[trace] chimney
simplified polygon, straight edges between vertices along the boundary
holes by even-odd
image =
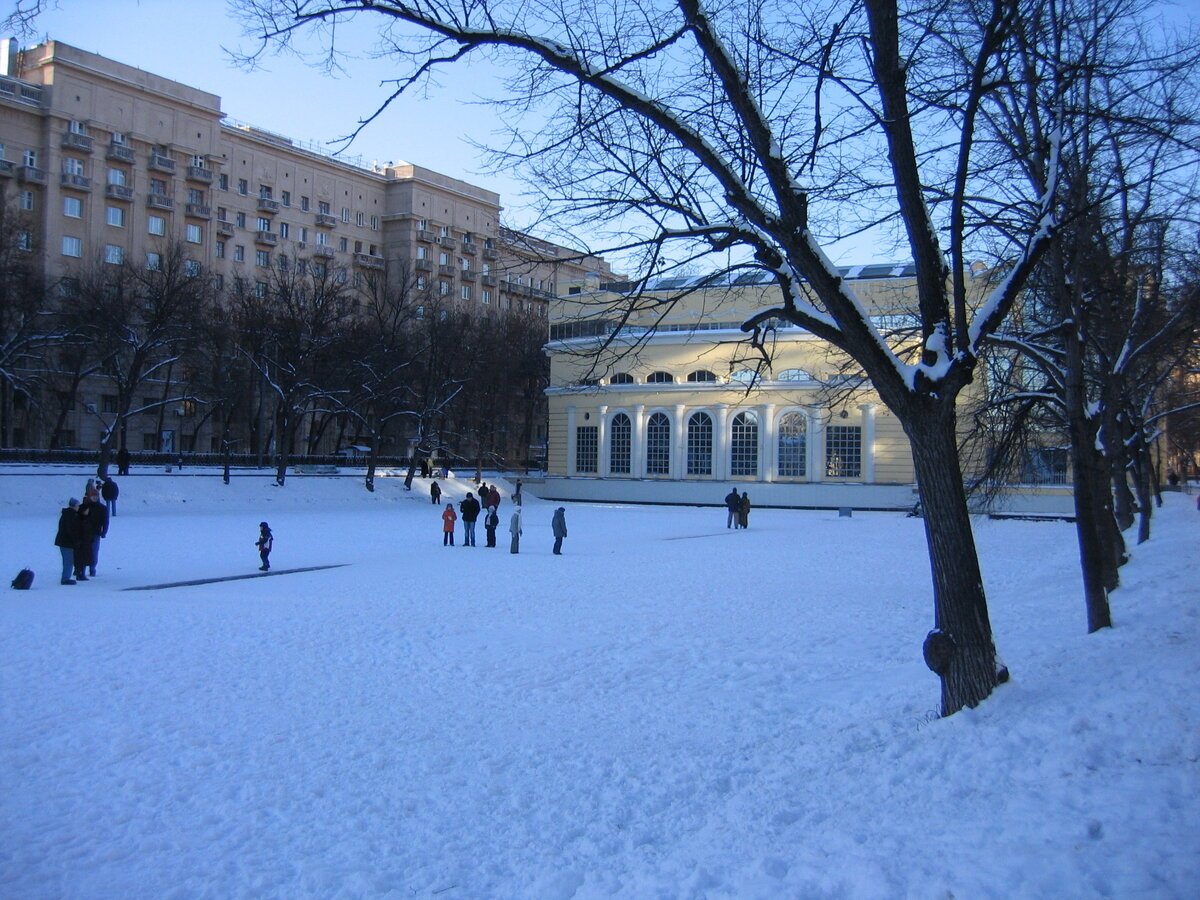
[[[16,38],[8,38],[0,40],[0,75],[12,77],[16,76],[18,45]]]

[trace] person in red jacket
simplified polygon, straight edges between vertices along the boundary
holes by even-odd
[[[443,528],[443,546],[454,546],[454,533],[457,516],[452,503],[447,503],[445,509],[442,514]]]

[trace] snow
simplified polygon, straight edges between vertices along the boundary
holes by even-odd
[[[127,476],[94,581],[60,587],[54,536],[59,507],[82,492],[85,470],[0,468],[0,559],[6,579],[28,564],[38,572],[33,591],[5,591],[0,637],[0,897],[830,897],[1192,897],[1200,878],[1199,588],[1193,559],[1200,518],[1192,497],[1168,493],[1151,541],[1135,549],[1113,601],[1114,629],[1087,636],[1072,525],[1059,522],[975,521],[998,647],[1014,677],[979,708],[937,720],[938,684],[920,658],[932,611],[921,521],[896,515],[754,509],[748,531],[727,531],[724,509],[568,504],[564,556],[551,556],[553,503],[527,497],[521,555],[507,553],[508,482],[497,549],[444,547],[424,480],[405,493],[399,478],[381,478],[373,495],[355,478],[292,476],[281,490],[265,471],[224,484],[211,471]],[[261,577],[253,541],[264,518],[276,534],[273,570],[327,564],[345,567]],[[142,592],[123,588],[230,574],[250,579]],[[474,486],[449,478],[443,503]]]

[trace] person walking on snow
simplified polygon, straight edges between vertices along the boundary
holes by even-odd
[[[464,539],[463,546],[475,547],[475,526],[481,507],[479,502],[469,491],[465,498],[460,504],[461,517],[464,524]]]
[[[727,519],[727,528],[732,528],[737,520],[740,506],[740,499],[735,487],[725,498],[725,503],[728,512]]]
[[[267,522],[260,522],[260,534],[255,544],[259,551],[261,562],[260,571],[269,571],[270,567],[269,562],[269,556],[273,548],[273,535]]]
[[[441,491],[439,484],[435,481],[431,483],[430,491],[432,504],[437,505],[440,503]]]
[[[116,516],[116,505],[119,494],[119,488],[114,479],[108,478],[103,483],[101,490],[101,495],[110,516]]]
[[[519,547],[520,537],[522,533],[521,512],[520,506],[516,506],[510,520],[510,532],[511,536],[510,551],[511,554],[519,554]]]
[[[445,509],[442,514],[443,528],[443,546],[454,546],[454,533],[457,516],[452,503],[447,503]]]
[[[61,585],[73,585],[77,582],[73,579],[74,565],[74,551],[81,525],[77,512],[78,500],[71,498],[67,507],[61,510],[55,542],[55,546],[59,547],[61,554],[62,566]]]
[[[567,536],[567,528],[565,520],[565,508],[560,506],[556,510],[552,519],[552,529],[555,540],[553,550],[553,555],[561,555],[561,548],[563,539]]]

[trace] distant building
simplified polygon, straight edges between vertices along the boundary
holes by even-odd
[[[225,118],[219,96],[56,41],[17,51],[14,41],[0,41],[0,200],[17,204],[33,224],[20,238],[24,249],[37,255],[51,281],[69,276],[85,266],[132,262],[153,267],[167,242],[181,242],[188,261],[225,284],[235,277],[265,288],[266,274],[282,253],[316,266],[337,266],[354,278],[405,273],[432,296],[485,314],[516,310],[545,316],[548,303],[565,285],[579,283],[591,273],[611,276],[603,259],[577,257],[564,248],[501,227],[499,194],[465,181],[408,163],[360,165],[336,158],[319,148]],[[80,411],[64,427],[67,443],[91,447],[98,441],[97,422]],[[198,441],[194,449],[214,449],[215,436]]]

